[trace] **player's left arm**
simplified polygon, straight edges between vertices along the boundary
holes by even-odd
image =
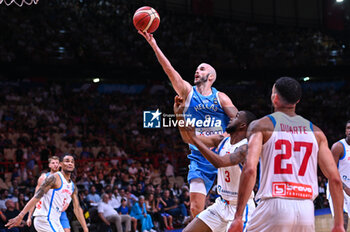
[[[233,104],[231,100],[225,93],[221,92],[219,92],[218,95],[220,102],[220,103],[226,114],[229,118],[235,118],[238,111],[238,110]]]
[[[234,152],[224,156],[220,156],[215,153],[208,148],[201,140],[198,136],[194,136],[193,139],[194,144],[199,150],[204,157],[216,168],[226,167],[236,165],[244,161],[247,150],[247,146],[246,144],[241,146]]]
[[[243,212],[246,205],[254,187],[255,182],[256,178],[257,166],[262,149],[263,141],[264,137],[261,125],[261,119],[251,123],[248,129],[247,136],[249,140],[248,145],[248,153],[246,158],[246,162],[244,166],[241,174],[239,186],[237,206],[234,220],[231,225],[228,231],[230,232],[241,231],[243,230]]]
[[[82,208],[80,207],[78,195],[78,190],[76,187],[72,195],[73,209],[74,213],[76,217],[80,223],[84,231],[85,232],[89,231],[84,217]]]

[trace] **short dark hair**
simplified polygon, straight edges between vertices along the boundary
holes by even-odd
[[[65,153],[62,157],[61,155],[60,162],[64,162],[63,161],[66,156],[69,156],[73,157],[74,161],[75,159],[74,155],[73,155],[69,153]]]
[[[350,120],[348,120],[345,125],[346,126],[348,126],[346,125],[350,123]]]
[[[277,79],[275,83],[275,88],[280,96],[288,103],[290,104],[294,104],[298,102],[301,98],[302,94],[302,91],[301,86],[299,82],[293,78],[289,77],[282,77],[278,79]]]
[[[251,112],[247,110],[242,110],[245,114],[244,120],[247,125],[247,128],[251,122],[255,120],[256,120],[256,116]]]

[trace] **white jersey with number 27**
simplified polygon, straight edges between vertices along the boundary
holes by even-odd
[[[298,115],[291,117],[281,112],[276,112],[268,116],[274,124],[274,130],[271,137],[263,146],[260,161],[260,178],[259,189],[256,198],[257,200],[271,198],[306,199],[314,200],[318,194],[317,166],[318,144],[313,131],[313,127],[311,122]]]

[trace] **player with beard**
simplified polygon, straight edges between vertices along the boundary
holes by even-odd
[[[244,162],[247,151],[247,140],[246,135],[247,129],[251,121],[255,120],[255,115],[248,111],[239,111],[235,118],[231,119],[225,131],[230,134],[230,137],[225,137],[221,135],[215,135],[206,137],[202,136],[196,136],[193,127],[189,127],[179,128],[182,137],[184,141],[195,145],[207,160],[208,160],[218,169],[217,190],[220,196],[216,199],[215,203],[199,214],[184,230],[184,232],[212,232],[226,231],[236,211],[237,197],[242,164]],[[255,207],[254,199],[254,192],[251,192],[250,198],[244,212],[245,218],[245,224],[248,220]],[[174,111],[177,115],[181,115],[182,110],[183,100],[177,96],[175,98]],[[207,147],[216,147],[216,154]],[[177,120],[184,120],[181,116]]]
[[[60,170],[59,169],[60,165],[59,164],[59,157],[55,156],[53,156],[48,159],[48,167],[50,168],[50,172],[44,173],[39,177],[37,185],[35,191],[36,192],[39,188],[45,179],[47,177],[52,174],[53,174]],[[60,222],[65,232],[70,232],[70,226],[66,211],[63,211],[60,217]],[[32,223],[32,215],[34,211],[35,207],[33,207],[29,212],[28,218],[26,224],[27,222],[27,226],[30,227]]]
[[[185,102],[185,108],[184,112],[186,120],[187,119],[196,121],[196,133],[205,136],[224,133],[227,125],[230,118],[234,118],[237,112],[237,108],[233,104],[229,97],[224,93],[216,90],[212,86],[216,79],[216,71],[211,65],[204,63],[200,64],[195,71],[194,80],[194,86],[184,80],[174,68],[158,46],[152,34],[139,31],[139,33],[145,38],[152,48],[159,62],[172,84],[175,91]],[[213,184],[216,177],[217,169],[209,162],[205,159],[196,146],[189,144],[191,152],[188,156],[190,160],[189,171],[187,180],[190,184],[190,206],[193,218],[204,209],[206,196]],[[204,126],[202,122],[206,120],[213,122],[208,126]]]
[[[10,229],[19,225],[27,212],[35,206],[36,206],[34,213],[35,218],[34,221],[34,226],[37,232],[42,232],[52,231],[61,232],[65,232],[60,222],[61,213],[67,209],[71,201],[73,201],[74,212],[84,231],[84,232],[88,231],[83,212],[79,204],[78,191],[71,179],[71,175],[75,168],[75,164],[74,157],[69,154],[64,154],[60,163],[62,170],[61,172],[57,172],[46,177],[44,181],[36,192],[34,196],[26,205],[16,218],[10,219],[6,226]]]

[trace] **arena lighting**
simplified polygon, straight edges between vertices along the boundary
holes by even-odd
[[[94,77],[93,82],[96,83],[100,82],[100,79],[99,78],[95,78]]]
[[[336,0],[337,3],[342,3],[344,1],[342,0]]]
[[[310,80],[310,77],[305,77],[304,76],[303,81],[305,81],[305,82]]]

